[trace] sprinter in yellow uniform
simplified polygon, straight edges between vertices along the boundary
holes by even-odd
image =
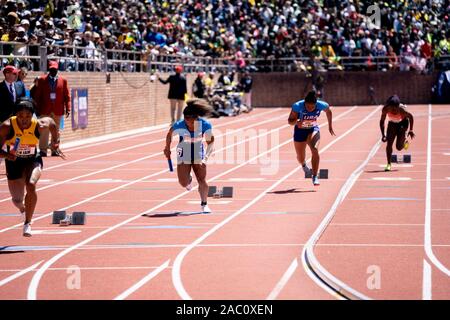
[[[38,148],[40,134],[46,130],[50,130],[52,137],[51,150],[60,153],[58,132],[54,120],[48,117],[44,117],[40,119],[33,119],[34,107],[33,101],[27,98],[23,98],[18,100],[15,106],[15,116],[8,119],[0,125],[0,145],[7,144],[7,151],[0,150],[0,157],[5,158],[6,170],[9,188],[13,204],[20,210],[21,214],[25,214],[23,232],[23,236],[31,237],[31,223],[37,201],[36,185],[41,175],[43,164]],[[25,188],[27,193],[24,198]]]

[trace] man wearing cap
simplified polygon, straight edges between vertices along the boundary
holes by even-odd
[[[169,89],[168,98],[170,100],[171,110],[171,122],[172,124],[176,121],[181,120],[181,113],[184,107],[185,96],[187,93],[187,85],[186,78],[181,74],[183,70],[182,65],[176,65],[175,70],[176,74],[169,76],[169,78],[165,80],[161,80],[158,75],[158,79],[161,83],[165,84],[169,83],[170,85]],[[177,109],[177,117],[175,121],[175,119],[175,109]]]
[[[0,124],[6,120],[14,114],[14,106],[16,101],[21,97],[25,96],[25,92],[19,91],[16,83],[17,79],[18,71],[14,66],[8,65],[3,69],[3,73],[5,78],[0,84],[0,101],[2,102],[0,106]]]
[[[50,117],[55,121],[58,131],[58,135],[59,137],[60,119],[65,114],[67,119],[70,114],[71,106],[70,93],[67,80],[58,74],[58,62],[54,61],[50,61],[49,66],[49,74],[42,76],[38,79],[37,85],[33,93],[33,97],[36,103],[36,113],[41,117]],[[40,151],[40,155],[44,157],[47,156],[49,137],[48,132],[41,135],[39,145]],[[52,152],[52,156],[58,156],[56,153]]]

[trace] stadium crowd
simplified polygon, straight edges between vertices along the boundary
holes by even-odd
[[[1,0],[0,29],[1,41],[27,44],[80,46],[87,48],[78,54],[86,58],[95,58],[98,50],[112,49],[129,50],[153,55],[172,54],[179,56],[200,56],[226,59],[241,69],[245,68],[251,58],[271,59],[305,57],[321,62],[323,68],[342,68],[341,62],[347,57],[364,57],[366,69],[370,69],[373,62],[385,55],[383,69],[392,69],[425,71],[433,58],[450,54],[450,0],[403,0],[399,1],[317,0],[312,1],[278,0],[89,0],[82,1],[70,0]],[[24,47],[19,45],[11,46],[9,53],[2,48],[4,54],[19,54]],[[379,22],[374,17],[373,4],[379,12]],[[306,65],[299,63],[298,68],[303,69]]]

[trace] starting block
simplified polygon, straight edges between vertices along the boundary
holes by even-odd
[[[394,154],[392,154],[391,157],[391,162],[394,163],[411,163],[411,155],[409,154],[405,154],[401,156]]]
[[[208,193],[208,197],[219,198],[232,198],[233,196],[233,187],[223,187],[222,189],[218,189],[217,186],[209,186]]]
[[[328,179],[328,169],[320,169],[319,172],[319,179]],[[305,172],[305,178],[312,178],[312,170],[310,174],[306,174]]]
[[[86,222],[86,212],[74,212],[68,215],[66,211],[54,211],[53,214],[52,220],[52,224],[59,224],[60,226],[77,225],[84,225]]]

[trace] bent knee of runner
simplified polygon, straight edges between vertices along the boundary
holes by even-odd
[[[305,157],[305,155],[299,156],[298,154],[297,158],[298,162],[303,165],[305,162],[306,155]]]
[[[396,147],[397,150],[400,151],[404,148],[404,141],[401,141],[397,140]]]
[[[35,193],[36,191],[36,184],[31,183],[27,183],[26,186],[27,193]]]
[[[186,179],[180,180],[179,178],[179,184],[183,187],[187,187],[189,184],[189,180],[184,180]]]
[[[312,154],[317,156],[318,154],[319,156],[319,152],[318,145],[316,144],[312,145],[311,144],[310,150],[311,148],[311,152]]]
[[[24,201],[23,197],[19,197],[15,196],[13,197],[11,198],[13,199],[11,199],[14,205],[19,208],[23,207],[23,199]]]
[[[200,185],[204,185],[208,184],[206,182],[206,177],[196,177],[197,179],[198,184]]]
[[[310,143],[311,151],[316,152],[318,152],[318,148],[320,144],[320,132],[318,131],[312,134]]]

